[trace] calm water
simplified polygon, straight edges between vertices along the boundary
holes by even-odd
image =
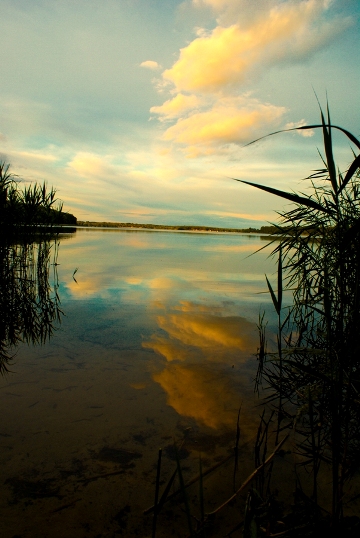
[[[268,259],[269,250],[247,257],[267,242],[259,237],[234,234],[213,234],[79,229],[74,235],[60,239],[57,271],[61,308],[64,313],[61,324],[47,344],[40,346],[21,344],[11,366],[12,373],[0,379],[1,414],[0,441],[2,460],[1,516],[0,527],[2,537],[77,537],[151,536],[151,515],[143,516],[143,510],[153,504],[158,448],[163,448],[162,489],[176,466],[173,447],[174,438],[179,445],[186,480],[197,474],[199,452],[205,469],[227,457],[234,445],[238,410],[241,404],[241,466],[239,480],[252,470],[251,449],[258,424],[259,409],[254,408],[253,380],[256,369],[257,325],[259,313],[264,307],[271,318],[272,310],[266,290],[264,272],[274,279],[275,263]],[[214,476],[210,475],[204,485],[208,510],[213,509],[232,493],[232,469],[226,465]],[[186,517],[171,502],[159,517],[157,536],[186,536]]]

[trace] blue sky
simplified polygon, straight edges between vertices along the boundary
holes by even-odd
[[[306,185],[301,180],[320,164],[316,147],[321,147],[320,133],[305,137],[296,133],[279,135],[249,147],[242,147],[248,142],[271,131],[295,125],[318,122],[319,112],[314,90],[324,106],[327,92],[334,121],[359,136],[359,2],[355,0],[144,0],[0,0],[2,27],[0,38],[0,157],[11,163],[13,172],[25,181],[45,181],[56,187],[66,209],[82,220],[198,224],[226,226],[261,225],[276,218],[274,212],[284,207],[282,202],[229,179],[234,177],[291,190],[306,190]],[[344,170],[352,157],[349,145],[339,136],[335,140],[339,167]]]

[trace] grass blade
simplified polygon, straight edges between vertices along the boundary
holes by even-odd
[[[200,511],[200,519],[202,531],[202,535],[204,536],[204,530],[203,528],[205,520],[204,499],[203,482],[202,463],[201,454],[199,454],[199,477],[200,475],[199,482],[199,491]]]

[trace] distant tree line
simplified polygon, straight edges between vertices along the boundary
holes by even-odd
[[[272,234],[277,232],[277,226],[263,226],[259,229],[255,228],[248,228],[244,229],[236,228],[224,228],[209,226],[187,225],[163,225],[151,224],[127,223],[105,222],[81,221],[77,221],[77,225],[88,227],[100,227],[123,228],[131,228],[152,229],[167,230],[190,231],[205,231],[222,232],[245,233]]]

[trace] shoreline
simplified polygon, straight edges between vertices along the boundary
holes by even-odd
[[[128,223],[106,222],[82,221],[78,221],[76,227],[83,228],[90,228],[135,229],[149,230],[170,231],[202,232],[236,233],[263,234],[270,234],[276,231],[276,226],[263,226],[258,229],[250,227],[251,228],[226,228],[211,226],[183,225],[172,225],[150,224]]]

